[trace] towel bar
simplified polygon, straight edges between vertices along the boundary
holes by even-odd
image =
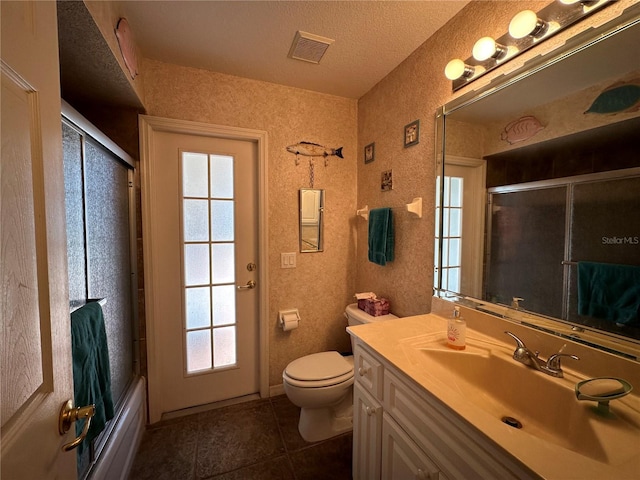
[[[107,301],[106,297],[101,298],[89,299],[88,298],[85,302],[79,301],[71,301],[70,304],[70,313],[72,313],[77,310],[78,310],[88,303],[95,302],[99,303],[103,308],[106,305]]]
[[[405,204],[404,208],[410,213],[418,217],[418,218],[422,218],[422,197],[415,197],[412,202]],[[369,217],[369,209],[368,205],[365,205],[364,208],[356,210],[356,215],[362,217],[367,221]],[[395,210],[401,207],[391,207],[392,210]]]
[[[368,205],[365,205],[364,208],[360,209],[359,208],[356,212],[356,215],[363,217],[366,220],[368,220],[369,214],[369,210]]]

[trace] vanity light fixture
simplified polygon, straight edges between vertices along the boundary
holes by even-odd
[[[476,67],[467,65],[460,59],[453,59],[448,62],[445,68],[445,76],[450,80],[455,80],[461,78],[469,78],[473,76],[476,70]]]
[[[536,13],[531,10],[524,10],[515,15],[510,22],[507,33],[495,39],[491,37],[484,37],[475,42],[472,51],[472,56],[466,59],[454,59],[448,62],[444,70],[446,78],[452,81],[453,92],[461,88],[514,57],[599,10],[615,2],[615,0],[558,0],[549,4]]]
[[[505,56],[508,50],[507,47],[497,43],[492,37],[482,37],[473,46],[472,54],[475,59],[479,61],[484,61],[493,58],[497,60]]]
[[[536,13],[531,10],[524,10],[515,15],[510,22],[508,31],[509,31],[510,36],[516,39],[521,39],[530,36],[534,38],[540,38],[547,32],[549,25],[548,23],[538,17]]]

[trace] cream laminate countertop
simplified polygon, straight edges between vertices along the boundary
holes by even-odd
[[[491,440],[543,478],[563,480],[578,479],[631,479],[636,480],[640,478],[640,398],[635,393],[611,402],[611,411],[624,408],[624,414],[638,431],[637,441],[623,446],[612,437],[607,451],[611,452],[624,447],[628,456],[629,448],[638,452],[629,460],[616,463],[615,457],[609,461],[612,465],[590,458],[528,433],[526,429],[518,430],[503,423],[497,418],[474,404],[473,399],[459,393],[453,384],[448,385],[432,370],[443,366],[434,365],[430,368],[426,368],[425,360],[418,357],[413,346],[418,344],[425,338],[441,338],[443,346],[446,341],[446,331],[447,319],[433,314],[427,314],[350,327],[347,332],[361,341],[425,390],[430,393]],[[510,340],[500,341],[467,327],[467,343],[488,341],[497,348],[512,349]],[[583,375],[571,373],[563,364],[566,379],[557,379],[550,377],[550,381],[567,382],[571,385],[577,380],[588,378]],[[545,375],[516,362],[523,369],[522,377],[525,382],[528,375]],[[517,331],[507,326],[508,330]]]

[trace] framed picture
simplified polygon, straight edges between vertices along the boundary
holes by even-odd
[[[419,119],[409,124],[404,127],[404,146],[405,148],[419,143]]]
[[[381,175],[381,191],[391,191],[393,188],[392,170],[386,170],[388,171],[383,171]]]
[[[364,148],[364,163],[370,163],[374,161],[375,157],[375,143],[367,144]]]

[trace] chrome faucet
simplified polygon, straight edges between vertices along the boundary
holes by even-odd
[[[565,356],[579,361],[579,357],[569,354],[562,353],[564,346],[562,348],[559,352],[550,356],[547,361],[545,361],[539,357],[539,351],[533,352],[529,350],[521,339],[511,332],[505,331],[504,333],[508,334],[515,340],[517,345],[512,357],[517,361],[531,367],[548,375],[561,378],[563,377],[563,372],[561,366],[561,357]]]

